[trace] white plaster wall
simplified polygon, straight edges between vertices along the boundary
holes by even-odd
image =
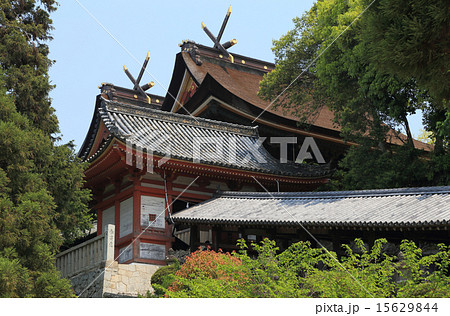
[[[102,211],[102,223],[103,229],[106,225],[110,224],[114,225],[115,223],[115,208],[116,207],[112,206]]]
[[[131,197],[126,200],[122,201],[120,204],[120,224],[119,237],[121,238],[131,233],[132,232],[133,214],[133,197]]]
[[[151,243],[147,243],[141,242],[140,245],[140,258],[146,259],[159,260],[165,260],[166,255],[165,251],[166,253],[165,245],[155,244]]]
[[[165,228],[165,200],[164,198],[149,196],[141,196],[141,226],[145,227],[149,226],[149,214],[154,214],[157,218],[155,223],[151,224],[151,228]]]

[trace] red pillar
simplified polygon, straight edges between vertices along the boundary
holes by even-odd
[[[102,234],[102,212],[101,210],[97,210],[97,236]]]
[[[141,192],[136,188],[141,185],[139,179],[136,179],[133,181],[134,183],[133,198],[133,240],[138,238],[141,232],[141,226],[140,219],[141,209],[140,211],[141,205]],[[133,245],[133,258],[139,258],[139,240],[136,240]]]
[[[117,198],[118,194],[120,194],[121,186],[122,179],[119,178],[114,181],[115,191],[115,196],[116,194],[115,201],[115,238],[116,244],[119,239],[120,235],[120,202]],[[114,257],[117,258],[119,254],[119,250],[116,246],[115,249],[114,253],[115,253]]]
[[[168,193],[172,191],[173,177],[169,177],[167,180],[167,185],[166,183],[167,189],[166,195],[167,193],[167,195],[165,211],[165,218],[168,216],[172,209],[174,197]],[[169,224],[165,220],[165,234],[167,237],[171,237],[172,235],[173,226]],[[166,243],[166,256],[168,253],[169,248],[171,248],[172,244],[172,239],[169,239]]]
[[[120,226],[120,202],[117,198],[115,201],[115,243],[117,245],[117,241],[119,240]],[[116,246],[114,252],[115,259],[116,258],[117,258],[119,254],[119,250],[117,246]]]

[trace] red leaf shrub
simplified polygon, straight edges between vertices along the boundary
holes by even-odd
[[[182,290],[183,286],[180,280],[191,280],[200,278],[205,279],[212,279],[230,282],[246,282],[248,278],[245,272],[242,268],[242,262],[237,258],[228,253],[223,253],[221,249],[217,252],[213,251],[209,247],[205,250],[198,250],[190,255],[186,260],[186,261],[176,273],[176,280],[168,289],[169,291],[174,292]]]

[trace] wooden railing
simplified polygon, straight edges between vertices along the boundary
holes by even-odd
[[[70,277],[76,274],[94,267],[105,261],[110,261],[114,260],[114,245],[115,225],[107,225],[103,234],[73,247],[61,253],[56,256],[56,266],[60,271],[62,277]]]
[[[181,231],[177,231],[174,233],[175,237],[179,238],[181,240],[185,243],[189,245],[190,241],[190,228],[182,230]]]

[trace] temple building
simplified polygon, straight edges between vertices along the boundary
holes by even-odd
[[[171,214],[186,207],[210,199],[217,190],[261,191],[260,183],[270,188],[285,191],[306,191],[313,190],[328,180],[329,168],[318,165],[298,164],[291,162],[282,163],[270,155],[258,142],[258,128],[157,110],[159,97],[150,95],[151,103],[134,102],[134,97],[127,101],[125,90],[106,84],[101,87],[101,93],[97,98],[96,108],[88,134],[80,152],[80,157],[91,164],[86,171],[86,186],[93,190],[93,208],[97,213],[97,232],[101,235],[104,225],[115,224],[116,254],[121,262],[141,262],[163,264],[168,250],[174,241],[173,228],[170,224]]]
[[[191,41],[183,41],[181,45],[181,52],[177,54],[172,78],[167,95],[162,106],[162,110],[249,126],[258,126],[259,136],[268,138],[264,143],[265,148],[275,157],[280,158],[282,144],[273,139],[277,137],[285,137],[286,144],[287,158],[294,162],[306,137],[312,137],[320,150],[321,157],[313,156],[313,162],[326,163],[335,166],[337,161],[342,158],[348,147],[355,144],[345,141],[340,135],[340,126],[333,121],[335,115],[325,105],[313,112],[301,120],[298,114],[288,108],[277,107],[257,95],[260,83],[264,75],[275,68],[274,64],[239,55],[233,53],[233,62],[226,58],[220,50],[195,43]],[[390,143],[400,145],[406,136],[391,130],[388,135]],[[414,140],[415,147],[427,151],[432,150],[430,145]]]
[[[213,48],[184,40],[176,57],[170,86],[165,97],[146,92],[154,83],[139,85],[149,61],[149,54],[137,78],[124,68],[133,85],[131,89],[103,82],[96,98],[94,116],[78,156],[90,164],[85,173],[86,186],[92,190],[93,198],[91,206],[96,215],[96,236],[59,254],[56,262],[64,277],[70,278],[78,295],[102,297],[107,293],[130,295],[144,294],[149,287],[149,279],[157,267],[163,266],[170,249],[194,249],[209,245],[214,249],[235,250],[238,238],[257,242],[266,237],[276,240],[282,250],[298,240],[310,240],[314,244],[338,251],[340,244],[361,236],[371,243],[375,238],[390,236],[394,243],[404,238],[414,238],[429,242],[449,242],[450,210],[450,187],[340,192],[312,192],[328,181],[337,162],[353,144],[345,141],[340,135],[340,127],[333,122],[333,113],[325,106],[304,124],[292,113],[274,107],[257,95],[262,77],[275,68],[274,64],[227,52],[236,40],[220,44],[222,29],[216,39],[203,24],[205,31],[215,44]],[[404,135],[390,131],[390,144],[400,144]],[[432,149],[429,145],[414,140],[414,146],[427,152]]]
[[[285,248],[293,241],[308,237],[300,226],[278,225],[275,217],[285,211],[272,205],[270,217],[255,201],[268,201],[273,198],[289,201],[322,201],[328,198],[327,205],[336,205],[335,193],[300,193],[313,191],[328,181],[330,174],[330,162],[342,156],[349,145],[339,135],[339,127],[333,123],[332,114],[328,109],[323,109],[307,129],[301,129],[295,117],[285,115],[277,110],[266,109],[270,104],[257,96],[259,84],[265,74],[274,68],[273,64],[234,54],[232,61],[222,55],[221,51],[184,40],[176,59],[171,84],[165,97],[145,93],[131,74],[124,68],[136,88],[129,89],[105,83],[101,85],[91,125],[79,156],[91,164],[85,173],[87,187],[92,189],[94,199],[92,205],[97,215],[97,234],[102,234],[105,225],[115,224],[115,255],[120,263],[140,262],[162,265],[169,249],[176,243],[192,250],[209,243],[216,248],[233,249],[237,239],[246,235],[258,240],[266,236],[278,240]],[[371,218],[372,210],[368,207],[355,214],[362,218],[364,213],[368,215],[360,224],[356,219],[346,219],[359,224],[351,227],[340,222],[338,229],[331,224],[332,210],[345,213],[349,205],[335,206],[323,213],[323,224],[315,224],[313,231],[329,242],[337,244],[353,236],[365,236],[371,240],[376,234],[361,234],[365,221],[371,223],[379,221]],[[298,153],[302,152],[301,144],[309,139],[314,141],[306,149],[310,155],[304,160],[311,163],[298,163]],[[345,197],[379,196],[380,191],[369,193],[338,193]],[[415,146],[429,151],[428,145],[416,141]],[[255,212],[263,216],[247,222]],[[310,222],[320,222],[313,218],[314,213],[307,212],[311,218]],[[396,229],[395,224],[382,229]],[[237,217],[245,220],[237,225]],[[218,201],[233,202],[218,205]],[[401,211],[391,210],[401,217]],[[449,232],[439,236],[445,239]]]
[[[342,244],[351,244],[355,238],[362,238],[370,247],[376,239],[387,238],[391,245],[399,245],[403,239],[414,240],[421,248],[443,242],[450,243],[449,225],[450,221],[450,187],[432,187],[374,190],[319,192],[219,192],[213,199],[174,214],[174,220],[179,228],[188,227],[191,251],[201,247],[209,246],[213,249],[237,250],[235,240],[241,238],[258,243],[266,238],[276,241],[278,247],[282,250],[301,240],[309,240],[314,247],[324,247],[343,255]],[[213,231],[212,238],[207,244],[202,238],[202,231]]]

